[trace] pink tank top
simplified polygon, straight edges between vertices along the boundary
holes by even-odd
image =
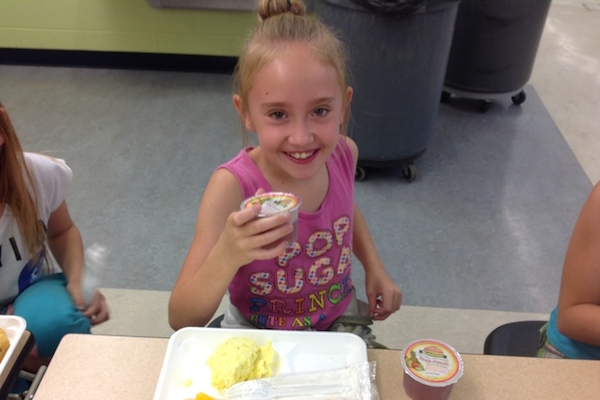
[[[329,190],[319,210],[311,213],[299,212],[298,239],[275,259],[255,261],[240,268],[229,287],[230,301],[251,323],[260,328],[298,330],[307,329],[326,330],[347,308],[353,289],[351,277],[352,245],[352,221],[354,206],[354,168],[351,150],[342,137],[332,155],[326,163],[329,174]],[[232,172],[240,184],[245,198],[252,196],[260,188],[270,192],[271,187],[248,154],[251,148],[246,148],[230,161],[220,166]]]

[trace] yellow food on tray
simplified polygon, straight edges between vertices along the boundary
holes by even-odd
[[[204,393],[198,393],[195,398],[195,400],[216,400],[216,399]]]
[[[6,332],[1,327],[0,329],[0,362],[2,361],[8,350],[10,346],[10,342]]]
[[[253,379],[264,378],[273,375],[272,367],[273,367],[276,353],[273,349],[270,341],[263,346],[259,346],[253,339],[235,337],[225,340],[207,360],[206,364],[210,367],[212,374],[211,383],[214,388],[220,390],[226,389],[236,383]]]

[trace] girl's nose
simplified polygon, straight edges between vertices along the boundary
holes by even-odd
[[[312,140],[312,135],[309,124],[304,121],[296,121],[291,128],[291,131],[287,140],[292,144],[300,146],[310,143]]]

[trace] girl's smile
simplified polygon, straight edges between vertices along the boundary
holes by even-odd
[[[297,162],[302,163],[307,163],[312,161],[314,155],[317,154],[318,150],[314,150],[316,151],[306,152],[298,152],[288,153],[286,154]]]

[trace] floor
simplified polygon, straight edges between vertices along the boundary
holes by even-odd
[[[404,292],[404,307],[390,319],[373,325],[379,342],[398,349],[415,338],[430,337],[446,341],[462,352],[481,353],[486,334],[501,323],[526,319],[545,319],[556,301],[562,258],[571,227],[591,185],[600,180],[600,136],[594,131],[600,120],[600,48],[596,40],[600,26],[600,3],[565,0],[553,0],[527,91],[528,99],[520,108],[511,106],[510,100],[497,102],[475,124],[467,110],[470,105],[459,100],[440,107],[441,130],[454,126],[455,136],[436,136],[434,144],[417,164],[419,176],[411,184],[383,172],[357,185],[357,198],[362,204],[381,252]],[[10,111],[26,149],[46,152],[66,159],[76,173],[68,202],[87,244],[106,241],[114,254],[103,290],[111,305],[112,319],[94,329],[95,333],[169,337],[172,332],[166,321],[168,295],[190,241],[198,201],[211,170],[240,146],[237,123],[230,102],[228,76],[55,68],[0,66],[1,99]],[[210,102],[195,107],[198,93],[209,96]],[[458,162],[468,153],[483,153],[466,164]],[[389,215],[395,215],[406,224],[399,227]],[[478,139],[489,148],[470,147]],[[484,140],[475,130],[489,131]],[[503,190],[483,192],[498,185]],[[398,195],[407,203],[398,207]],[[547,131],[547,147],[541,131]]]

